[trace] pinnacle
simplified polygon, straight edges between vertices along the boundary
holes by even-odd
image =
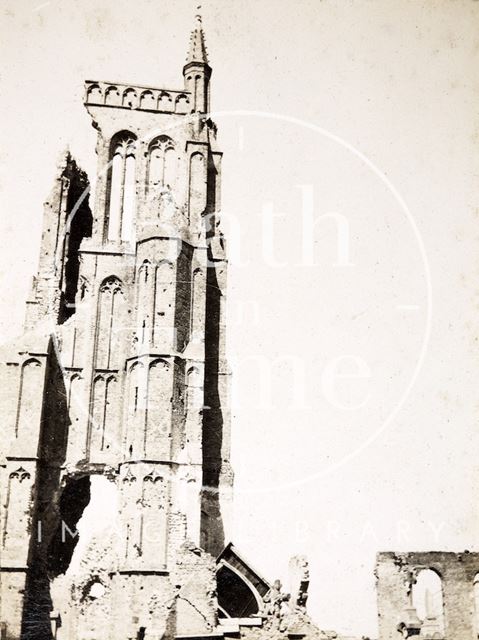
[[[195,26],[191,34],[189,48],[186,63],[197,62],[208,64],[208,59],[202,23],[201,15],[198,13],[195,17]]]

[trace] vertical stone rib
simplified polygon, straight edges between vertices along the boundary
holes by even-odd
[[[119,211],[118,238],[117,238],[120,243],[122,239],[123,216],[124,208],[125,185],[126,169],[126,163],[128,151],[128,147],[125,147],[122,156],[121,170],[120,191],[119,204],[120,202]]]

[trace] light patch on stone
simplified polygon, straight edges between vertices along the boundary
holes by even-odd
[[[66,573],[67,575],[80,572],[80,564],[93,538],[99,538],[108,536],[118,528],[118,498],[116,485],[105,477],[94,475],[91,478],[91,485],[90,489],[91,495],[90,501],[83,513],[77,525],[77,530],[79,534],[79,540],[72,556],[70,565]]]
[[[104,586],[100,581],[95,581],[90,587],[88,594],[89,597],[94,599],[101,598],[104,594],[106,590]]]

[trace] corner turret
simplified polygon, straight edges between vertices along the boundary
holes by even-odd
[[[201,16],[197,14],[195,27],[190,36],[190,43],[186,63],[183,69],[183,73],[185,81],[185,89],[192,94],[192,111],[199,113],[209,113],[210,107],[209,84],[212,70],[208,63],[208,59],[203,30]]]

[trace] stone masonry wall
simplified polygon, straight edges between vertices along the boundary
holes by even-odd
[[[412,552],[406,553],[384,552],[378,554],[376,564],[379,640],[398,640],[403,637],[398,628],[398,624],[405,621],[405,611],[411,607],[410,593],[416,576],[422,570],[432,569],[441,579],[444,610],[445,636],[446,640],[471,640],[477,637],[478,630],[474,602],[474,580],[479,570],[479,554],[466,551],[462,553],[442,552]]]

